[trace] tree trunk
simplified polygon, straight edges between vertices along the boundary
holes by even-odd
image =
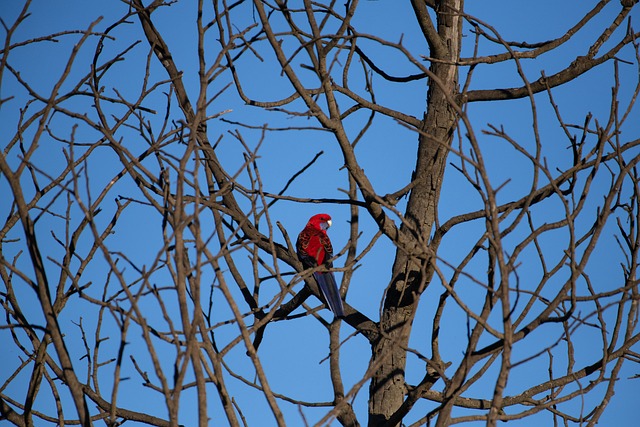
[[[381,338],[372,345],[373,361],[381,364],[370,383],[369,427],[385,425],[403,403],[406,391],[404,371],[409,334],[417,306],[416,299],[424,290],[433,273],[427,273],[430,260],[428,254],[429,237],[436,218],[437,207],[448,153],[457,121],[457,116],[449,101],[457,98],[458,88],[457,66],[453,65],[459,58],[462,20],[454,11],[462,10],[463,0],[441,1],[437,21],[438,40],[427,40],[431,48],[431,56],[443,61],[433,61],[430,68],[434,78],[430,79],[423,125],[420,134],[413,187],[406,207],[405,217],[408,223],[401,226],[401,239],[409,243],[414,249],[413,253],[397,250],[393,268],[392,281],[387,291],[380,326],[382,331]],[[435,42],[445,48],[438,50]],[[417,16],[419,20],[426,17]]]

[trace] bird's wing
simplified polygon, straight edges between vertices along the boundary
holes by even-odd
[[[307,226],[299,235],[296,245],[299,258],[311,257],[316,261],[316,265],[319,265],[332,256],[332,247],[327,235],[321,231]],[[310,267],[314,265],[304,265]]]
[[[326,262],[333,257],[333,250],[331,242],[326,232],[319,232],[318,235],[319,244],[322,246],[323,252],[323,261],[318,263]]]

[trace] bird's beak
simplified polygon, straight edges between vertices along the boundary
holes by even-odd
[[[333,221],[329,220],[325,222],[323,222],[321,223],[321,227],[323,230],[327,230],[332,224],[332,222]]]
[[[327,222],[327,230],[330,226],[331,228],[332,223],[331,219],[330,221],[329,219]]]

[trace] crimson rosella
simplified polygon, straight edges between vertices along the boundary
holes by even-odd
[[[323,264],[328,268],[332,267],[331,259],[333,255],[333,251],[331,243],[326,231],[331,225],[331,217],[327,214],[318,214],[311,217],[305,227],[300,233],[297,239],[296,246],[298,257],[305,268],[314,268]],[[313,274],[318,284],[320,290],[327,304],[336,317],[340,318],[344,318],[344,311],[342,302],[334,276],[331,271],[318,271]]]

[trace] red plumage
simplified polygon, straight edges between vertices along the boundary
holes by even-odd
[[[310,218],[306,226],[299,235],[296,243],[297,253],[304,265],[308,268],[314,267],[322,264],[333,256],[333,251],[331,242],[325,230],[331,226],[331,217],[326,214],[317,214]],[[312,258],[314,262],[308,258]]]
[[[300,232],[296,244],[297,253],[300,260],[303,264],[305,268],[314,268],[323,264],[329,268],[333,267],[330,260],[333,256],[333,249],[329,238],[326,231],[331,225],[331,217],[327,214],[318,214],[311,217],[304,229]],[[314,275],[321,291],[331,311],[338,317],[344,317],[343,306],[334,276],[332,272],[315,272]]]

